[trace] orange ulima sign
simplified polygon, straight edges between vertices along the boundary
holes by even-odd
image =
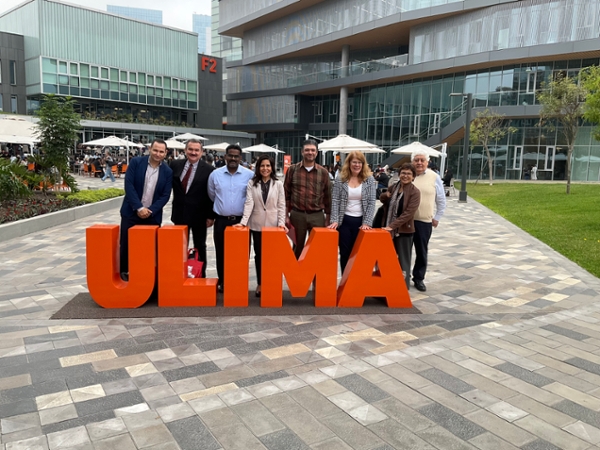
[[[338,288],[337,285],[338,245],[338,231],[325,228],[313,229],[300,258],[296,259],[285,232],[279,228],[263,228],[262,243],[262,284],[261,307],[282,308],[283,280],[285,276],[292,297],[305,297],[314,281],[315,287],[313,291],[315,307],[328,307],[361,308],[366,297],[385,297],[389,308],[410,308],[412,305],[390,234],[386,231],[378,229],[360,231]],[[118,259],[119,225],[95,225],[86,229],[87,282],[90,294],[96,303],[105,308],[136,308],[144,305],[158,283],[158,307],[216,307],[218,279],[204,278],[187,278],[188,243],[186,226],[135,226],[129,230],[129,281],[125,282],[120,277]],[[249,228],[228,227],[225,232],[225,264],[224,307],[248,307],[249,255]]]

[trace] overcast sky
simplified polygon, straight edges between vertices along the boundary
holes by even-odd
[[[81,5],[87,7],[106,11],[106,4],[122,6],[141,7],[163,11],[163,24],[182,29],[192,31],[192,14],[200,14],[211,15],[211,0],[171,0],[169,3],[164,0],[145,0],[141,2],[138,0],[67,0],[66,3]],[[0,14],[24,2],[24,0],[0,0]]]

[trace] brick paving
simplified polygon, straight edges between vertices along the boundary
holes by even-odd
[[[0,450],[41,449],[152,450],[191,449],[444,449],[596,449],[600,442],[600,281],[476,202],[461,204],[451,197],[445,217],[432,237],[426,294],[411,290],[413,303],[423,314],[134,319],[49,321],[49,317],[76,294],[86,290],[84,229],[95,223],[119,223],[118,209],[0,244]],[[215,276],[212,240],[209,235],[209,276]],[[81,179],[82,188],[102,186],[100,180]],[[254,285],[254,270],[251,262],[251,289]]]

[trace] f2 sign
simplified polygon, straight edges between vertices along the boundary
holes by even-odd
[[[201,71],[205,71],[208,66],[209,68],[209,72],[212,73],[217,73],[217,60],[213,58],[205,57],[207,56],[202,56],[201,59]]]
[[[313,229],[300,258],[296,259],[284,230],[277,228],[263,228],[262,243],[262,284],[261,307],[282,308],[283,280],[285,276],[292,297],[306,297],[314,280],[315,286],[313,294],[316,307],[362,308],[365,297],[385,297],[389,308],[411,308],[411,302],[390,234],[383,230],[361,230],[340,283],[337,288],[338,246],[338,231],[322,228]],[[145,304],[158,282],[158,307],[216,307],[217,279],[187,278],[187,226],[135,226],[129,230],[129,282],[122,281],[119,273],[118,254],[119,225],[95,225],[86,229],[87,284],[92,298],[103,308],[136,308]],[[248,307],[249,251],[249,228],[228,227],[225,232],[225,268],[224,307]]]

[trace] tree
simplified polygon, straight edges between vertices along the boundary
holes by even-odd
[[[587,95],[585,101],[585,109],[583,117],[589,122],[597,125],[593,132],[594,139],[600,141],[600,67],[596,66],[592,66],[582,70],[581,74],[583,85],[587,91]]]
[[[43,153],[40,166],[47,177],[55,183],[59,181],[57,177],[61,178],[70,188],[73,192],[77,191],[76,181],[69,172],[68,153],[78,136],[77,132],[81,128],[80,117],[74,110],[73,100],[69,97],[60,97],[50,94],[44,96],[40,108],[37,113],[39,120],[37,127]]]
[[[486,153],[489,172],[489,184],[493,185],[493,157],[490,152],[489,145],[502,139],[509,133],[515,132],[516,128],[505,125],[504,115],[486,109],[482,112],[478,112],[475,119],[471,122],[470,129],[470,140],[472,145],[482,145]]]
[[[538,92],[537,97],[541,105],[540,116],[540,125],[546,125],[552,129],[555,123],[561,124],[561,130],[566,140],[568,148],[566,163],[567,184],[566,193],[570,195],[571,173],[571,162],[574,145],[580,125],[580,120],[584,112],[584,102],[586,97],[587,91],[583,86],[578,85],[577,80],[573,78],[569,78],[562,74],[558,74],[554,80],[548,83],[542,83],[542,90]]]

